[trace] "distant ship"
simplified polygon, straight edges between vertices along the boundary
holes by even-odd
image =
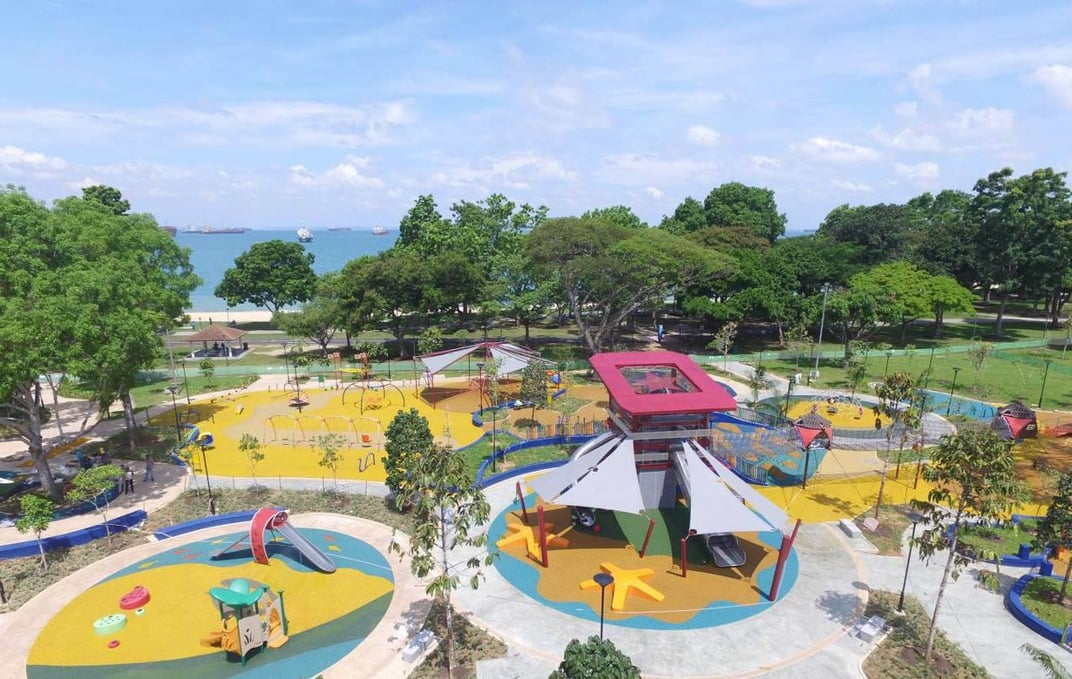
[[[379,226],[375,226],[372,230],[373,235],[384,235],[388,233],[388,231],[385,227]]]
[[[332,227],[328,227],[328,231],[352,231],[351,227],[345,226],[336,226]]]
[[[250,229],[242,227],[237,227],[215,228],[205,225],[198,232],[204,234],[209,234],[213,235],[218,234],[239,234],[244,233]]]
[[[311,231],[307,227],[302,227],[297,230],[297,238],[300,243],[308,243],[313,241],[313,236]]]
[[[178,230],[178,226],[165,225],[161,225],[158,227],[173,236],[177,234]]]

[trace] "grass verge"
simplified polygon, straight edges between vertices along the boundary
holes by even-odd
[[[905,531],[911,524],[908,514],[911,509],[909,505],[884,505],[880,510],[878,520],[880,525],[873,531],[869,530],[864,524],[865,519],[875,518],[874,506],[856,517],[854,521],[864,535],[879,551],[879,555],[894,556],[901,555],[901,539]]]
[[[1060,600],[1061,580],[1045,577],[1039,577],[1032,580],[1025,588],[1021,595],[1021,601],[1029,611],[1050,625],[1059,630],[1063,630],[1072,620],[1072,598],[1063,605]]]
[[[453,670],[453,677],[470,677],[475,675],[476,661],[504,657],[508,649],[504,643],[469,622],[467,618],[455,610],[452,615],[455,643],[455,666]],[[447,645],[444,603],[438,601],[432,604],[426,623],[426,628],[432,631],[440,641],[438,645],[413,672],[410,676],[414,679],[440,679],[447,676]]]
[[[930,623],[929,616],[917,599],[910,597],[905,598],[905,615],[897,615],[896,610],[898,593],[878,590],[871,592],[864,616],[878,615],[885,618],[891,629],[887,636],[864,661],[863,668],[865,675],[871,679],[924,679],[934,677],[946,679],[981,679],[990,676],[984,668],[970,659],[959,646],[951,641],[939,630],[936,635],[931,662],[927,664],[923,660]]]

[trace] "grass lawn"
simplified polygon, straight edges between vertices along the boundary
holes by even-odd
[[[977,554],[981,552],[986,553],[995,552],[999,555],[1012,554],[1017,554],[1021,544],[1031,544],[1034,538],[1034,522],[1025,522],[1021,527],[1014,524],[1004,526],[966,525],[961,528],[958,542],[962,549],[966,547],[972,548]]]
[[[923,659],[930,622],[930,616],[915,597],[905,597],[905,615],[896,615],[898,593],[875,590],[870,593],[864,616],[878,615],[885,618],[892,631],[887,636],[863,662],[864,675],[872,679],[916,679],[934,677],[946,679],[981,679],[990,676],[983,667],[973,662],[959,646],[949,640],[941,630],[937,632],[930,666],[925,665]]]
[[[1046,577],[1039,577],[1031,580],[1025,588],[1021,595],[1021,601],[1029,611],[1058,630],[1063,630],[1068,623],[1072,621],[1072,610],[1069,606],[1072,602],[1072,596],[1066,604],[1062,605],[1059,599],[1062,581]]]
[[[901,547],[901,539],[904,532],[911,524],[908,514],[911,509],[908,505],[887,505],[882,506],[879,515],[879,527],[874,531],[868,530],[864,525],[864,520],[875,517],[874,506],[856,517],[854,521],[864,535],[879,551],[880,555],[894,556],[902,554]]]

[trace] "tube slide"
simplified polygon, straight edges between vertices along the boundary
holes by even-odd
[[[570,460],[575,460],[585,453],[598,447],[622,435],[615,431],[608,431],[593,438],[580,445],[570,456]]]
[[[283,522],[274,528],[290,541],[293,546],[319,570],[325,573],[332,573],[336,570],[336,566],[332,559],[325,554],[288,522]]]

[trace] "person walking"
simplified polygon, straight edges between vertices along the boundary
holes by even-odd
[[[145,458],[145,464],[143,482],[151,482],[155,481],[154,474],[154,461],[151,455],[147,454]]]

